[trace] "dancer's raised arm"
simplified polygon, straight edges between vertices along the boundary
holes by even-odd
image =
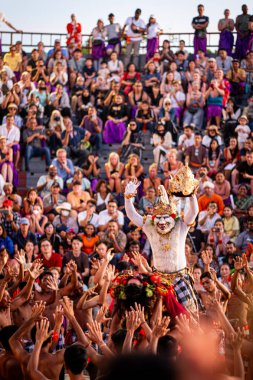
[[[133,223],[138,227],[143,227],[143,217],[136,211],[134,206],[133,203],[133,198],[136,196],[137,192],[137,188],[139,187],[140,183],[137,179],[138,178],[134,178],[134,180],[129,182],[126,186],[124,195],[125,197],[125,208],[127,216],[131,221]]]

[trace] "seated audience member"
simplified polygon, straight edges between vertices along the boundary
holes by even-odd
[[[39,257],[42,261],[43,265],[46,269],[49,269],[53,267],[57,269],[60,272],[62,268],[62,257],[57,253],[53,252],[53,248],[51,242],[46,238],[44,238],[40,241],[39,246],[39,254],[38,259]]]
[[[30,161],[32,157],[41,157],[45,155],[46,161],[46,168],[49,168],[51,161],[51,157],[49,148],[45,144],[47,138],[44,129],[39,128],[35,117],[33,117],[28,120],[26,128],[23,133],[23,138],[26,145],[25,158],[26,171],[29,172],[30,170]]]
[[[79,226],[84,228],[88,225],[86,224],[91,224],[96,228],[98,228],[99,215],[96,212],[96,201],[93,199],[89,199],[86,204],[86,210],[83,211],[78,214],[78,220]]]
[[[118,208],[117,203],[113,200],[112,200],[108,202],[106,210],[100,212],[99,215],[99,220],[98,222],[99,226],[99,230],[102,231],[106,230],[111,220],[115,220],[121,228],[123,226],[124,222],[124,216],[122,212],[118,210]]]
[[[203,195],[199,197],[198,202],[199,207],[199,211],[202,211],[207,210],[208,206],[210,202],[215,202],[217,205],[217,211],[219,215],[223,215],[224,205],[222,198],[218,195],[214,193],[214,184],[210,182],[205,182],[203,186],[204,190],[204,194]]]
[[[71,239],[71,247],[72,249],[67,253],[66,254],[63,259],[63,268],[71,261],[73,260],[76,264],[78,273],[81,275],[83,280],[89,276],[89,265],[88,256],[86,253],[82,252],[83,242],[81,237],[76,235]]]
[[[52,161],[52,165],[56,167],[58,175],[61,177],[64,182],[64,183],[70,178],[74,175],[74,166],[72,160],[68,159],[67,157],[67,153],[65,149],[59,149],[56,154],[56,158]]]
[[[121,181],[124,170],[124,164],[120,162],[120,159],[118,154],[114,152],[111,152],[108,158],[108,162],[105,163],[105,171],[107,179],[108,179],[110,188],[113,193],[114,191],[118,194],[121,190]]]

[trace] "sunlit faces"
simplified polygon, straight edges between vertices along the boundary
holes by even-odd
[[[158,233],[162,234],[166,234],[168,233],[174,228],[175,224],[175,220],[171,217],[168,215],[157,215],[156,217],[155,215],[154,224],[156,229]]]

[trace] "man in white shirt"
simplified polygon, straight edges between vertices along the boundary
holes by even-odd
[[[214,202],[210,202],[208,206],[208,209],[199,213],[198,222],[198,227],[197,227],[203,234],[208,235],[211,229],[214,228],[214,227],[216,220],[220,219],[220,216],[217,211],[218,211],[217,204]]]
[[[15,167],[17,167],[19,161],[20,155],[20,144],[19,146],[20,138],[20,130],[14,124],[14,116],[10,113],[8,113],[6,117],[6,124],[3,124],[0,128],[0,136],[2,136],[6,137],[7,142],[7,146],[8,146],[13,149]]]
[[[183,152],[189,147],[193,145],[194,145],[194,128],[195,128],[194,124],[189,124],[191,125],[184,125],[184,133],[179,137],[178,144],[178,150],[181,154],[180,159],[184,158],[183,157]]]
[[[108,225],[111,220],[116,220],[118,223],[120,227],[122,227],[124,223],[124,216],[122,212],[118,210],[118,208],[117,204],[114,200],[110,200],[107,205],[107,209],[99,213],[99,218],[98,222],[99,226],[99,231],[104,231],[107,229]]]
[[[122,34],[124,34],[125,29],[127,28],[126,32],[127,46],[125,60],[125,66],[126,68],[129,62],[130,62],[131,54],[131,53],[134,48],[133,60],[133,62],[137,68],[138,66],[139,53],[140,45],[142,40],[142,36],[146,28],[145,22],[141,19],[140,18],[141,13],[141,9],[136,9],[134,17],[128,17],[123,28],[123,30]]]
[[[79,226],[84,227],[86,227],[87,224],[91,224],[96,228],[98,228],[99,224],[99,215],[95,212],[96,210],[96,201],[92,199],[90,199],[89,201],[88,199],[86,206],[86,210],[78,214],[78,222]]]
[[[40,176],[37,183],[37,191],[41,194],[39,195],[43,198],[47,195],[51,193],[51,188],[52,184],[56,182],[58,183],[61,190],[62,190],[64,185],[63,180],[62,178],[57,175],[57,170],[56,166],[50,164],[48,174]]]

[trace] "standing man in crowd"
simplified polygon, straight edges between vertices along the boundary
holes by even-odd
[[[133,62],[137,68],[138,67],[139,53],[140,45],[142,40],[142,36],[146,28],[145,23],[140,17],[141,13],[141,9],[137,8],[135,12],[135,16],[133,17],[128,17],[123,28],[123,30],[122,34],[124,35],[125,30],[127,27],[126,36],[126,40],[127,46],[125,60],[125,66],[129,65],[132,50],[134,49],[133,60]]]
[[[248,24],[250,20],[250,16],[248,13],[248,8],[246,4],[242,4],[242,14],[237,16],[235,26],[237,32],[237,36],[236,47],[234,57],[240,60],[244,58],[245,58],[248,47],[249,31]]]
[[[204,7],[201,3],[198,6],[198,16],[194,17],[192,21],[192,26],[195,31],[194,42],[194,57],[196,58],[198,50],[200,49],[206,53],[207,44],[207,40],[206,36],[207,32],[207,28],[209,23],[209,18],[206,16],[204,16]]]

